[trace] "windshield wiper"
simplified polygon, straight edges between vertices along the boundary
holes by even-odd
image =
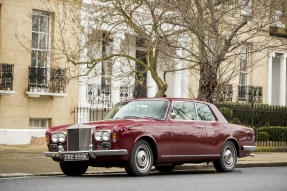
[[[136,116],[132,115],[130,116],[126,116],[123,118],[150,118],[154,119],[159,120],[158,118],[151,116]]]
[[[154,119],[159,120],[157,117],[149,116],[144,116],[141,118],[150,118]]]
[[[125,116],[123,117],[124,119],[129,118],[141,118],[141,117],[133,115],[128,115],[130,116]]]
[[[142,118],[150,118],[154,119],[159,120],[158,118],[151,116],[141,116],[131,115],[127,115],[129,116],[117,117],[112,119],[122,119],[135,118],[133,119]]]

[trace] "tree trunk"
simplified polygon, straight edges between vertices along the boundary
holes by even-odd
[[[198,93],[198,98],[196,99],[213,103],[215,101],[216,95],[216,89],[218,84],[217,81],[217,71],[211,68],[213,67],[209,66],[211,65],[206,63],[201,65],[200,72],[199,86]]]
[[[165,93],[167,89],[167,86],[161,87],[158,86],[158,90],[155,96],[156,97],[165,97]]]

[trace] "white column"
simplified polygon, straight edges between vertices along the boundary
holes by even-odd
[[[287,55],[286,53],[282,55],[280,59],[280,88],[279,101],[279,105],[281,106],[285,106],[286,94],[286,61]]]
[[[149,97],[153,97],[155,96],[157,92],[157,88],[155,87],[157,87],[155,82],[152,78],[150,71],[148,71],[147,74],[147,96]]]
[[[185,70],[183,71],[182,72],[182,92],[181,97],[185,98],[189,98],[189,89],[190,91],[189,86],[189,80],[190,82],[189,77],[189,70]]]
[[[173,93],[173,97],[177,98],[178,97],[182,97],[181,92],[182,94],[182,71],[177,71],[175,72],[174,73],[174,82]],[[180,59],[177,59],[176,62],[177,62],[175,66],[175,69],[180,69],[182,68],[182,64]],[[176,54],[180,57],[182,57],[182,50],[176,50]]]
[[[119,102],[120,100],[120,88],[121,82],[119,76],[121,62],[119,61],[122,59],[118,58],[113,64],[112,71],[111,88],[111,101],[113,105]],[[120,34],[113,35],[113,53],[119,53],[120,51],[120,47],[122,38],[124,38],[121,36],[125,34],[118,33]]]
[[[78,89],[79,93],[79,98],[78,98],[79,100],[78,105],[81,106],[85,106],[87,104],[86,95],[86,90],[87,92],[86,85],[87,85],[85,80],[81,79],[83,78],[82,76],[79,80],[78,85],[79,83],[79,91]]]
[[[273,52],[269,53],[269,57],[268,68],[268,98],[267,102],[270,106],[271,105],[272,95],[272,60],[274,56],[275,58],[275,54],[276,53]]]

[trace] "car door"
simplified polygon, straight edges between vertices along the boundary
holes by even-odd
[[[197,102],[195,104],[197,111],[198,118],[201,122],[201,126],[205,129],[206,134],[205,145],[205,155],[208,156],[212,156],[219,155],[221,150],[218,146],[220,142],[224,139],[224,135],[222,131],[223,128],[224,130],[224,126],[220,123],[218,121],[216,117],[216,116],[212,110],[208,105],[208,104]]]
[[[169,115],[171,128],[172,138],[171,144],[172,152],[172,157],[176,158],[177,157],[188,159],[198,155],[201,155],[205,153],[205,142],[206,134],[205,130],[202,126],[200,121],[198,121],[196,112],[195,103],[191,101],[173,101],[171,110]]]

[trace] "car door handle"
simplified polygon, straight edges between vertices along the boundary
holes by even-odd
[[[202,129],[204,129],[204,126],[197,126],[197,128]]]

